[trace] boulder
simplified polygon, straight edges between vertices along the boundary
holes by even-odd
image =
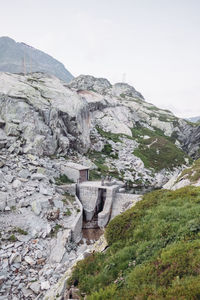
[[[16,263],[20,263],[22,259],[21,254],[17,252],[16,252],[12,254],[9,261],[10,264]]]
[[[17,189],[21,187],[22,183],[20,180],[17,179],[13,181],[12,186],[14,189]]]
[[[50,285],[49,281],[42,281],[41,284],[41,290],[46,290],[50,289]]]
[[[30,288],[35,294],[39,294],[40,290],[40,284],[37,280],[37,282],[33,282],[30,286]]]
[[[62,232],[60,231],[58,232],[56,242],[55,240],[53,246],[52,244],[51,253],[49,258],[49,262],[52,263],[60,263],[66,251],[66,249],[65,247],[68,241],[70,240],[71,236],[71,229],[67,229]]]
[[[36,214],[34,215],[38,215],[36,216],[40,215],[42,209],[40,201],[36,200],[34,200],[31,205],[32,209],[32,211]]]
[[[27,256],[24,257],[25,262],[29,264],[30,265],[35,265],[36,263],[33,259],[33,258],[27,255]]]
[[[7,201],[7,197],[8,197],[6,192],[0,192],[0,211],[4,211],[6,207]]]
[[[26,179],[29,177],[30,177],[30,173],[28,169],[22,169],[18,174],[18,176]]]

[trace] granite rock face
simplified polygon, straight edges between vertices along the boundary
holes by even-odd
[[[12,147],[17,148],[24,153],[38,154],[39,156],[46,155],[52,155],[56,152],[66,153],[71,145],[75,148],[81,149],[86,152],[90,145],[89,128],[89,111],[87,103],[79,96],[68,88],[57,78],[37,73],[30,75],[24,76],[5,73],[0,73],[0,114],[5,124],[1,130],[0,135],[0,144],[2,148],[7,141],[7,145],[11,147],[10,151],[12,152]]]
[[[153,185],[159,187],[175,172],[177,168],[188,162],[187,153],[194,158],[198,157],[200,144],[199,135],[200,127],[192,126],[188,121],[175,117],[170,111],[162,110],[145,101],[142,95],[129,85],[124,83],[111,84],[107,79],[81,75],[73,80],[67,85],[55,77],[39,73],[29,74],[25,76],[0,72],[0,148],[7,148],[10,153],[25,154],[35,154],[41,157],[45,155],[49,156],[56,155],[74,155],[81,161],[87,158],[89,165],[96,163],[90,157],[90,153],[103,152],[106,169],[112,173],[117,173],[122,178],[133,183],[139,180],[142,173],[142,185]],[[154,148],[154,161],[156,155],[161,156],[162,152],[170,147],[162,149],[161,144],[167,144],[170,140],[171,152],[184,150],[185,154],[180,154],[182,158],[181,162],[176,159],[170,159],[171,168],[161,166],[156,175],[151,164],[151,156],[147,163],[140,152]]]
[[[94,152],[103,153],[100,161],[104,160],[104,164],[108,174],[116,171],[123,180],[135,183],[139,181],[145,186],[161,187],[171,176],[177,172],[177,168],[180,170],[184,164],[187,165],[188,161],[187,153],[191,158],[197,158],[199,155],[199,149],[200,143],[199,138],[200,130],[198,126],[193,126],[187,121],[176,117],[169,111],[160,109],[145,101],[142,95],[132,87],[124,83],[119,83],[112,85],[105,79],[81,75],[73,80],[68,86],[72,90],[77,92],[88,104],[91,124],[90,129],[90,135],[91,145],[90,149],[96,157],[98,163],[98,154]],[[162,160],[169,160],[164,168],[160,163],[160,169],[152,173],[151,160],[155,160],[155,165],[157,160],[156,156]],[[177,152],[177,157],[171,158],[167,158],[169,152]],[[148,162],[145,156],[145,151],[148,152]],[[152,153],[150,153],[150,148],[154,148]],[[182,159],[179,163],[179,154]],[[95,158],[91,161],[95,164]],[[165,143],[167,147],[162,147]],[[80,159],[81,163],[85,159]],[[180,152],[184,151],[185,155]]]
[[[195,158],[198,158],[199,156],[200,135],[200,125],[198,125],[193,128],[189,128],[187,127],[183,129],[183,144],[184,142],[183,148],[189,155]]]

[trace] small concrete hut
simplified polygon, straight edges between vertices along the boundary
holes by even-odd
[[[75,182],[79,181],[80,182],[88,181],[89,179],[89,168],[85,166],[76,163],[70,162],[64,163],[61,167],[62,174],[65,174],[67,177]]]

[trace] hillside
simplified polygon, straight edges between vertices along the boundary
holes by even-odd
[[[95,253],[77,264],[69,281],[69,286],[75,282],[81,295],[87,295],[86,299],[95,300],[106,299],[199,299],[200,289],[199,281],[200,279],[199,262],[200,258],[200,246],[199,237],[200,225],[199,221],[200,205],[200,188],[194,187],[188,187],[173,191],[160,190],[145,195],[142,201],[136,204],[136,206],[117,217],[110,222],[105,233],[109,246],[105,252],[101,253]]]
[[[0,115],[3,121],[2,128],[2,138],[8,146],[12,140],[16,152],[20,146],[20,151],[41,156],[45,155],[49,156],[58,155],[71,157],[75,161],[85,164],[91,168],[90,177],[98,180],[102,175],[109,176],[125,181],[130,187],[147,188],[151,186],[160,187],[175,173],[191,162],[192,158],[198,158],[200,141],[199,132],[199,126],[194,126],[182,119],[178,119],[171,112],[160,109],[145,101],[142,95],[132,87],[123,83],[112,85],[105,79],[81,75],[67,85],[55,77],[39,73],[29,74],[25,76],[21,75],[1,73],[0,78]]]
[[[110,222],[105,231],[105,235],[108,243],[108,248],[103,252],[99,253],[95,253],[76,265],[68,282],[68,288],[75,282],[80,295],[87,295],[86,299],[94,300],[109,299],[199,299],[200,287],[199,283],[200,275],[199,269],[200,249],[199,235],[200,229],[199,217],[200,209],[200,166],[199,159],[194,162],[192,166],[175,175],[171,179],[164,187],[172,190],[164,189],[148,193],[143,196],[143,200],[138,203],[133,207],[115,218]]]
[[[24,73],[24,63],[25,65],[25,70],[27,73],[34,72],[42,72],[53,75],[57,77],[66,82],[72,81],[73,77],[68,70],[64,67],[64,65],[49,55],[24,43],[19,43],[8,37],[0,37],[0,71],[4,72],[17,73]]]
[[[72,276],[70,283],[78,284],[81,293],[85,293],[95,299],[123,299],[122,295],[138,295],[142,297],[152,291],[152,296],[168,295],[172,282],[179,289],[179,281],[173,282],[174,276],[180,276],[180,285],[191,286],[196,280],[198,270],[196,263],[198,244],[197,240],[199,228],[199,187],[189,187],[175,191],[155,191],[142,197],[146,191],[160,188],[171,179],[179,181],[177,174],[183,173],[181,178],[187,175],[191,180],[197,180],[198,164],[199,152],[200,138],[199,134],[200,126],[178,118],[169,111],[163,110],[146,101],[140,92],[130,85],[123,83],[111,84],[107,79],[84,75],[75,78],[68,84],[54,76],[38,72],[24,75],[0,72],[0,222],[1,226],[0,239],[0,296],[10,300],[14,297],[21,299],[64,299],[65,284],[73,266],[80,260],[87,257],[86,261],[79,263]],[[160,259],[177,251],[186,256],[182,246],[189,251],[194,260],[181,262],[187,271],[182,281],[182,270],[169,269],[172,275],[163,279],[164,283],[154,281],[156,272],[161,272],[155,266],[162,269],[166,267]],[[95,241],[112,218],[105,234],[110,247],[102,254],[90,254],[100,248],[105,250],[106,242],[103,235],[96,247]],[[139,277],[143,269],[149,270],[149,279],[141,275],[142,282],[146,283],[146,287],[138,282],[133,286],[132,281]],[[94,231],[92,236],[87,233],[88,228]],[[113,218],[126,210],[121,216]],[[81,175],[85,179],[80,183]],[[105,292],[99,289],[107,287]],[[188,172],[183,170],[189,166]],[[135,208],[127,209],[136,204]],[[138,283],[141,289],[138,293]],[[172,288],[171,293],[176,293]]]
[[[199,159],[195,161],[194,162],[189,168],[185,168],[183,171],[178,174],[177,174],[170,179],[169,182],[164,185],[164,188],[169,189],[175,190],[179,188],[191,185],[194,186],[200,186],[200,159]]]

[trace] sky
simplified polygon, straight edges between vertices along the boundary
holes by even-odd
[[[75,76],[86,74],[106,78],[113,84],[122,81],[134,86],[145,98],[149,102],[159,107],[172,110],[178,117],[185,117],[200,116],[200,0],[61,0],[0,0],[0,36],[8,36],[19,42],[24,42],[49,54],[63,63],[68,70]]]

